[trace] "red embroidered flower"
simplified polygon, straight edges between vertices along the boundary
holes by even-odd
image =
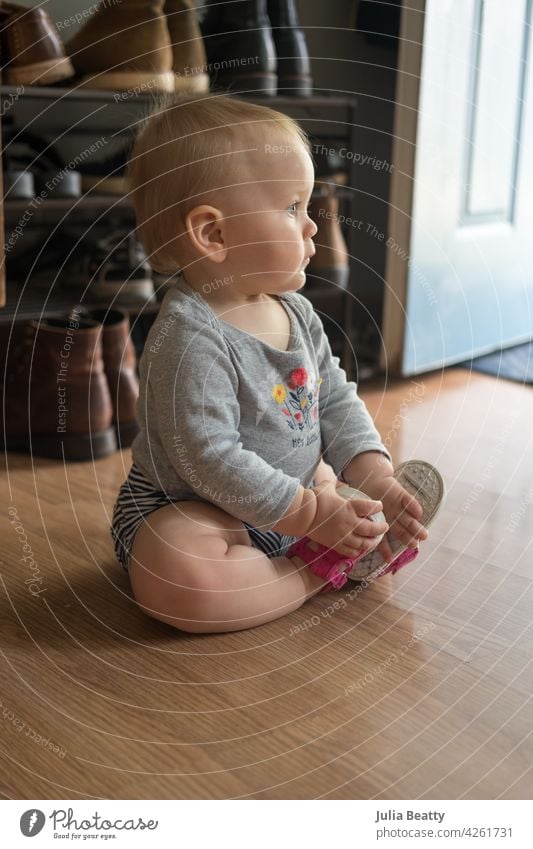
[[[297,411],[294,415],[295,420],[299,422],[302,421],[303,417],[301,412]]]
[[[311,413],[313,421],[316,421],[318,416],[318,412],[316,404],[312,409]]]
[[[291,379],[296,386],[302,386],[306,384],[308,377],[306,369],[301,367],[294,370],[291,375]]]

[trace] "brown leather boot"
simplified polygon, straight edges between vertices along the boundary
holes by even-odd
[[[209,76],[206,71],[206,53],[197,18],[196,10],[193,0],[166,0],[164,10],[167,17],[167,22],[173,55],[173,69],[175,76],[175,91],[181,93],[199,93],[209,91]]]
[[[316,186],[320,194],[311,200],[310,216],[315,222],[318,228],[318,232],[314,238],[316,253],[311,259],[306,276],[309,287],[324,287],[332,283],[337,287],[345,290],[348,286],[349,274],[349,254],[339,220],[339,202],[334,185],[317,182]]]
[[[123,0],[115,5],[106,0],[102,0],[88,21],[67,44],[67,49],[77,73],[83,76],[81,84],[91,88],[149,93],[153,91],[174,91],[174,74],[172,70],[172,53],[166,19],[163,13],[164,0]]]
[[[4,432],[1,436],[6,450],[25,451],[35,455],[75,461],[104,457],[117,449],[115,434],[112,424],[113,414],[110,394],[104,371],[102,352],[102,326],[93,321],[81,317],[79,312],[72,312],[68,317],[30,322],[26,327],[25,334],[20,350],[9,354],[5,391]]]
[[[64,50],[63,45],[47,13],[40,7],[28,8],[5,2],[0,4],[0,15],[2,70],[2,83],[14,85],[49,85],[74,75],[74,69]]]
[[[91,319],[103,325],[102,344],[104,367],[113,406],[113,420],[119,448],[125,448],[131,444],[139,429],[136,417],[136,406],[139,393],[139,386],[136,370],[136,353],[131,339],[129,315],[121,310],[103,307],[89,310],[88,315]]]

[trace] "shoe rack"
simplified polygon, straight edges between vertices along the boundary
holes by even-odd
[[[2,131],[11,135],[25,128],[69,149],[67,162],[73,160],[99,142],[103,145],[135,130],[137,123],[155,102],[153,96],[61,87],[24,87],[0,86],[0,95]],[[51,280],[43,284],[30,279],[15,282],[5,278],[5,249],[14,230],[25,218],[23,240],[38,225],[52,229],[75,223],[89,227],[112,216],[134,224],[133,211],[126,198],[101,194],[94,188],[76,199],[46,197],[33,207],[29,199],[0,201],[0,233],[4,257],[0,273],[0,338],[13,325],[22,324],[29,320],[60,315],[72,305],[72,297]],[[316,95],[309,98],[285,97],[268,97],[256,101],[270,105],[297,120],[316,143],[344,148],[349,151],[357,151],[357,98]],[[352,263],[348,288],[344,291],[327,283],[305,291],[324,321],[334,352],[351,378],[362,379],[372,373],[371,356],[365,373],[363,362],[354,360],[355,337],[358,321],[366,320],[356,294],[356,282]],[[347,184],[337,188],[344,219],[356,220],[357,186],[357,166],[347,157]],[[145,335],[159,308],[156,302],[130,311],[132,326]],[[350,256],[354,255],[354,228],[344,227],[344,233]]]

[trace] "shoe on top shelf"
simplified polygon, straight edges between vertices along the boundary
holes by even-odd
[[[50,85],[74,76],[74,68],[65,53],[63,45],[47,12],[40,5],[30,8],[2,1],[0,5],[0,20],[2,71],[2,83],[9,85]]]
[[[128,0],[127,3],[111,4],[107,2],[100,2],[91,16],[78,32],[68,41],[66,48],[76,71],[81,80],[80,84],[89,88],[125,91],[132,90],[132,94],[162,91],[173,92],[175,86],[172,66],[173,58],[166,18],[163,11],[164,0]]]
[[[166,0],[164,6],[173,58],[173,67],[175,91],[183,94],[207,92],[209,88],[209,77],[207,70],[205,49],[198,22],[194,0]]]
[[[277,57],[278,95],[287,96],[309,97],[313,93],[310,61],[304,33],[300,26],[295,0],[268,0],[268,11]]]
[[[270,22],[267,12],[266,0],[244,0],[240,2],[221,3],[217,1],[207,3],[207,12],[201,24],[210,75],[217,88],[229,89],[234,92],[247,92],[257,95],[275,96],[277,89],[277,60]]]

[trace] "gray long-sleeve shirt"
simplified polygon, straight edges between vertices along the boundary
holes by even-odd
[[[141,381],[138,414],[141,429],[133,444],[133,460],[157,490],[163,490],[173,500],[207,500],[235,517],[262,530],[269,530],[285,515],[300,485],[311,486],[321,454],[338,475],[354,456],[368,450],[381,451],[391,459],[353,382],[348,382],[337,357],[333,356],[321,322],[308,299],[297,293],[283,293],[279,297],[291,320],[291,334],[288,350],[281,351],[216,316],[203,297],[178,276],[174,287],[166,294],[156,321],[150,330],[140,362]]]

